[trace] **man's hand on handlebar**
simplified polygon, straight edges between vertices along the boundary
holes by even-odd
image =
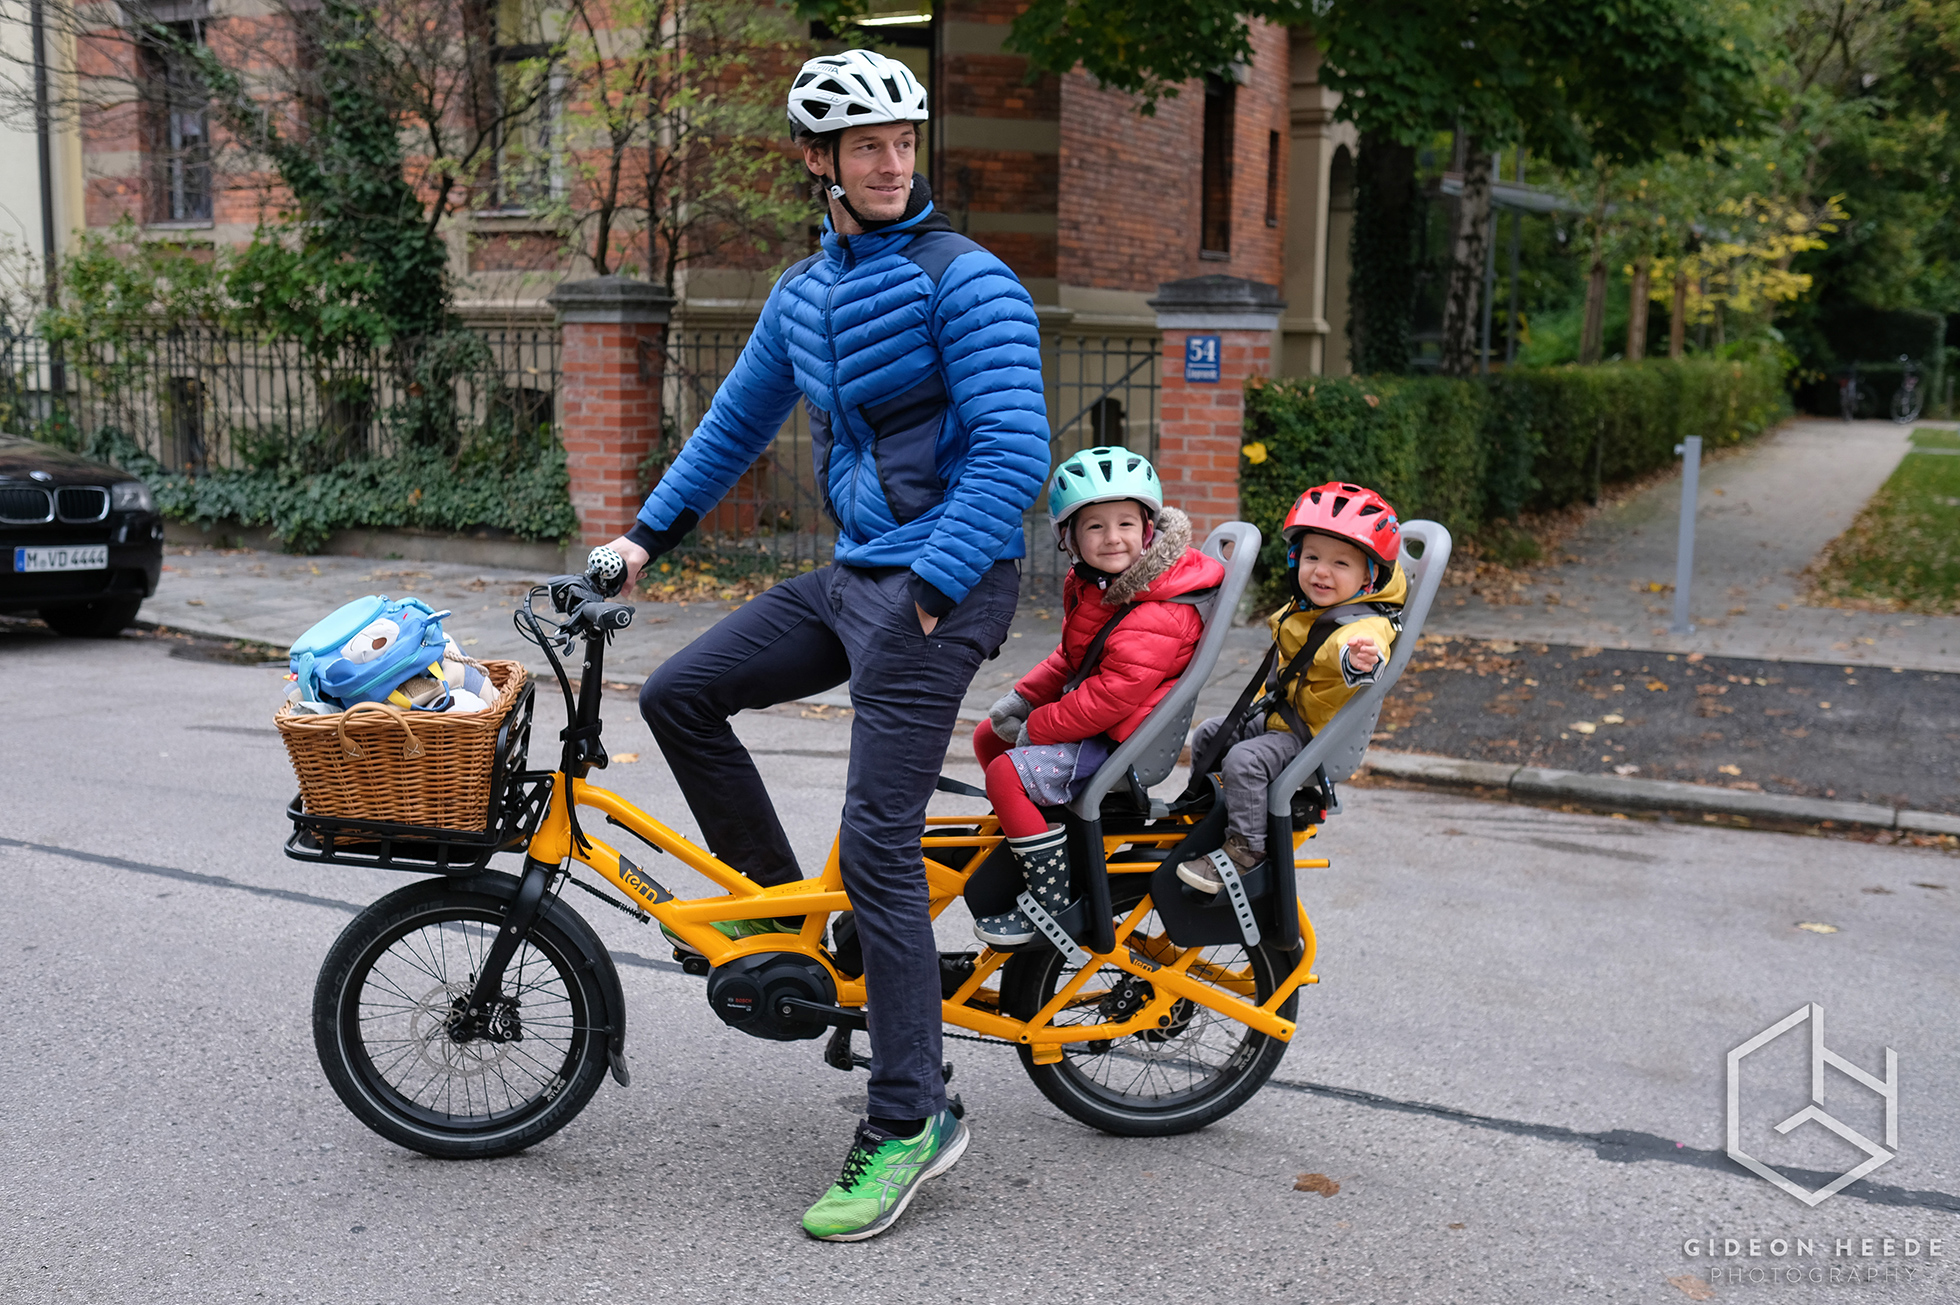
[[[622,535],[605,546],[617,553],[625,563],[625,573],[620,592],[629,591],[638,580],[642,571],[653,560],[647,550]]]

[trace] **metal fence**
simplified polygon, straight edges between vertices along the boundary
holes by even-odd
[[[196,328],[127,332],[122,343],[59,352],[37,337],[0,335],[0,430],[30,434],[82,449],[107,430],[119,431],[168,468],[196,471],[300,458],[321,465],[348,458],[385,457],[398,449],[405,415],[440,397],[443,417],[463,431],[498,431],[529,435],[556,424],[560,337],[551,328],[478,331],[481,346],[457,372],[448,397],[423,394],[412,341],[386,354],[370,349],[311,355],[295,343]],[[1159,337],[1045,335],[1042,360],[1050,427],[1050,465],[1085,447],[1119,443],[1154,457],[1158,450]],[[771,446],[702,523],[689,548],[722,556],[745,554],[769,569],[792,570],[829,560],[836,529],[825,513],[807,415],[799,403]],[[682,322],[667,336],[663,401],[665,429],[647,469],[649,480],[695,430],[749,338],[746,330],[691,328]],[[1024,590],[1053,594],[1066,570],[1048,527],[1043,497],[1024,520],[1029,555]]]
[[[497,330],[433,342],[401,341],[388,351],[358,347],[311,353],[296,343],[194,326],[172,330],[131,330],[114,342],[62,348],[32,335],[0,338],[0,429],[83,449],[104,433],[118,432],[172,470],[200,471],[297,460],[317,465],[394,453],[408,425],[432,419],[445,427],[444,438],[463,441],[475,435],[531,436],[554,425],[560,345],[554,330]],[[431,377],[446,377],[447,393],[430,394]],[[437,363],[427,350],[451,350],[449,363]]]
[[[1082,448],[1119,443],[1155,458],[1158,448],[1157,402],[1160,344],[1157,336],[1052,335],[1043,339],[1043,371],[1050,425],[1050,466]],[[692,547],[721,556],[742,552],[783,570],[828,561],[836,529],[824,512],[806,411],[800,403],[765,454],[740,478],[718,508],[704,519]],[[682,326],[669,334],[663,407],[670,425],[663,443],[671,450],[691,436],[748,338],[740,330],[691,330]],[[1024,520],[1029,555],[1023,590],[1048,596],[1058,592],[1066,567],[1048,526],[1044,496]]]

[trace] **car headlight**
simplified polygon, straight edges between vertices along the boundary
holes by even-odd
[[[117,483],[111,487],[112,509],[119,511],[153,512],[155,508],[153,496],[147,485],[139,481]]]

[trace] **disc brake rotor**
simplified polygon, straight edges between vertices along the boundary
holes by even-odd
[[[410,1036],[423,1063],[451,1075],[482,1076],[499,1067],[509,1054],[508,1040],[477,1037],[461,1042],[454,1040],[451,1031],[469,995],[471,984],[452,982],[434,987],[420,997],[410,1021]]]

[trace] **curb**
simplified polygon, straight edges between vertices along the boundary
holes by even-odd
[[[1499,788],[1522,796],[1577,801],[1599,806],[1693,811],[1809,824],[1831,822],[1930,834],[1960,835],[1960,816],[1880,805],[1741,791],[1680,782],[1649,780],[1373,749],[1367,755],[1368,770],[1380,775],[1435,784]]]

